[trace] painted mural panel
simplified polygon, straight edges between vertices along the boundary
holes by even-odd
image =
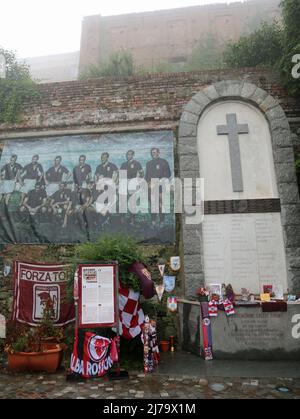
[[[172,209],[172,198],[167,202],[161,199],[162,186],[159,186],[159,204],[156,213],[151,213],[151,182],[153,178],[171,180],[174,176],[174,137],[172,131],[155,131],[143,133],[108,134],[79,135],[28,139],[9,140],[5,142],[0,162],[0,243],[55,243],[68,244],[94,241],[103,234],[122,233],[132,235],[140,242],[153,243],[173,243],[175,239],[175,215]],[[147,185],[147,195],[139,193],[142,184]],[[116,192],[112,201],[110,193]]]

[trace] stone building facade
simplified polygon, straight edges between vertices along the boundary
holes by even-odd
[[[161,62],[168,62],[180,67],[186,61],[187,57],[200,42],[205,41],[209,33],[216,41],[217,45],[221,46],[231,41],[235,41],[248,30],[254,28],[262,20],[280,19],[279,0],[250,0],[245,2],[235,2],[228,4],[205,5],[158,11],[104,17],[97,15],[84,18],[82,26],[82,31],[80,57],[80,71],[90,64],[97,64],[103,61],[112,53],[122,50],[126,50],[132,53],[136,65],[149,68]]]
[[[200,170],[196,141],[197,126],[203,112],[216,102],[233,101],[245,101],[261,111],[266,119],[271,131],[276,178],[279,194],[280,214],[282,225],[287,268],[287,276],[289,288],[300,292],[300,218],[299,197],[295,173],[294,152],[299,146],[300,126],[300,103],[289,97],[280,84],[278,74],[265,69],[244,68],[237,70],[166,74],[134,77],[123,80],[100,79],[39,85],[40,96],[25,104],[22,122],[12,126],[0,125],[0,143],[15,138],[30,139],[36,137],[46,137],[76,134],[169,130],[173,130],[175,139],[176,177],[199,177]],[[194,296],[196,288],[204,284],[203,252],[201,227],[187,226],[179,216],[176,248],[182,258],[183,268],[181,272],[182,296]],[[9,245],[9,260],[20,257],[31,260],[40,256],[39,246],[28,246],[20,250],[20,246]],[[0,312],[3,303],[5,306],[13,285],[5,278],[1,278]]]

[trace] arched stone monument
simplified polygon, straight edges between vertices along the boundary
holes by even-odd
[[[264,284],[280,285],[285,290],[300,291],[300,204],[289,124],[285,114],[278,102],[265,91],[251,83],[240,81],[223,81],[208,87],[197,93],[185,107],[180,121],[179,134],[180,178],[204,178],[205,194],[205,215],[203,224],[193,225],[182,222],[185,287],[185,296],[194,296],[197,288],[205,283],[231,283],[238,294],[243,286],[254,293],[260,293]]]

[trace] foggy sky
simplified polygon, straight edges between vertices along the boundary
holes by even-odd
[[[81,22],[84,16],[99,14],[103,16],[173,8],[216,3],[229,3],[233,0],[154,0],[147,2],[139,0],[73,0],[3,0],[0,9],[0,46],[17,52],[18,56],[23,58],[28,57],[56,54],[75,51],[80,49]]]

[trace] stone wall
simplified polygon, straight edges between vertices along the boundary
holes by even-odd
[[[128,78],[124,80],[113,80],[105,78],[95,80],[44,84],[39,86],[40,97],[25,104],[23,119],[21,123],[12,126],[6,125],[0,125],[0,140],[19,137],[23,138],[43,135],[47,136],[78,133],[134,131],[172,128],[178,141],[178,135],[177,131],[184,106],[188,104],[192,97],[205,88],[221,80],[239,80],[243,82],[251,82],[264,90],[279,102],[289,120],[293,134],[294,146],[299,148],[300,112],[300,102],[289,98],[280,84],[278,75],[274,72],[266,69],[246,69],[168,74],[161,74]],[[185,263],[185,274],[194,275],[195,266],[200,262],[194,255],[200,245],[199,241],[194,247],[191,241]],[[190,147],[187,137],[185,142],[176,144],[176,172],[177,176]],[[183,236],[180,232],[180,221],[178,216],[176,249],[182,249]],[[35,247],[26,246],[25,251],[26,260],[30,260],[30,252],[35,251]],[[6,279],[0,278],[1,282],[7,293],[11,286]],[[3,302],[7,301],[7,294],[1,293]],[[294,262],[297,264],[299,260],[295,254]],[[17,255],[19,247],[15,246],[15,255]],[[34,254],[33,261],[38,257]],[[178,155],[182,155],[181,161]]]
[[[262,307],[237,307],[233,316],[227,317],[224,311],[219,310],[217,318],[211,318],[212,339],[214,359],[273,360],[298,360],[300,353],[299,321],[300,317],[299,312],[300,305],[288,305],[287,312],[262,312]],[[185,351],[190,351],[199,356],[202,348],[203,350],[203,337],[201,333],[200,310],[200,304],[196,302],[192,303],[182,302],[178,304],[181,319],[182,347]]]

